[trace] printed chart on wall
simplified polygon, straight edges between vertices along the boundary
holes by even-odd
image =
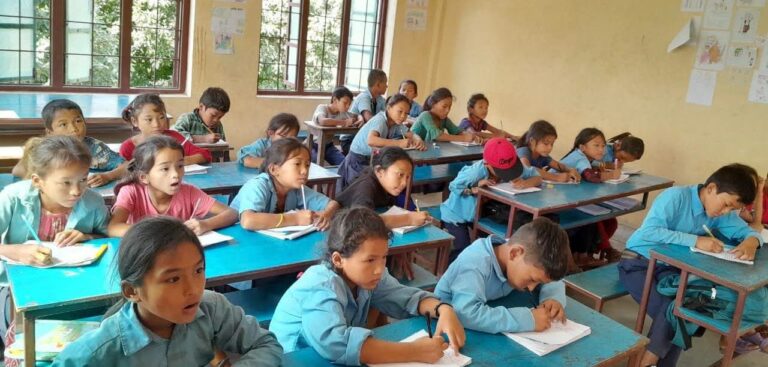
[[[233,8],[217,7],[213,9],[213,14],[211,20],[211,29],[213,33],[214,47],[214,52],[218,54],[234,54],[234,45],[232,36],[237,35],[242,36],[245,32],[245,11],[241,8]]]

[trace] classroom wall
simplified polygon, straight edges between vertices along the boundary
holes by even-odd
[[[680,11],[680,1],[660,0],[632,1],[601,0],[579,1],[551,0],[527,1],[491,0],[476,1],[444,0],[442,6],[441,22],[434,65],[430,71],[434,86],[448,86],[457,96],[451,116],[456,121],[464,116],[466,100],[471,93],[484,91],[490,100],[489,123],[501,125],[510,132],[521,133],[536,119],[547,119],[557,127],[559,135],[553,155],[559,158],[569,150],[576,134],[582,127],[597,126],[608,136],[628,130],[646,141],[646,155],[635,165],[650,173],[674,179],[678,185],[703,182],[709,174],[721,165],[737,161],[750,164],[764,175],[768,169],[765,153],[768,105],[746,102],[752,73],[740,74],[726,70],[719,73],[713,105],[709,107],[687,104],[685,100],[690,72],[694,62],[695,46],[686,46],[668,55],[665,48],[691,15]],[[765,35],[768,28],[768,8],[763,8],[759,34]],[[639,225],[644,215],[637,214],[621,218],[631,225]]]

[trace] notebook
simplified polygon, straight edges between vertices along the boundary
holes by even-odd
[[[567,185],[579,184],[579,182],[575,181],[569,181],[571,180],[564,182],[548,180],[543,180],[543,183],[547,184],[562,185],[564,184]]]
[[[268,229],[258,231],[259,233],[276,238],[286,240],[292,240],[300,237],[315,231],[318,229],[313,225],[306,225],[304,226],[291,226]]]
[[[616,209],[623,210],[627,210],[632,209],[640,205],[640,201],[628,197],[620,198],[603,202],[602,204],[610,206]]]
[[[40,245],[51,249],[51,264],[41,266],[33,265],[29,265],[40,268],[61,267],[76,267],[90,264],[99,259],[108,248],[110,244],[104,244],[100,246],[96,246],[79,244],[63,247],[58,247],[52,242],[42,242]],[[10,259],[3,256],[0,258],[9,264],[20,265],[27,265]],[[35,240],[25,242],[25,244],[37,244]]]
[[[461,367],[470,365],[473,362],[471,358],[462,354],[454,355],[454,351],[451,347],[444,351],[443,357],[435,363],[431,364],[427,363],[415,362],[391,363],[375,364],[368,364],[369,367],[413,367],[436,366],[442,366]],[[402,342],[411,342],[420,338],[428,337],[427,331],[422,329],[401,341]]]
[[[519,189],[515,188],[511,182],[506,182],[496,185],[488,186],[488,188],[506,193],[512,195],[541,191],[541,188],[537,187],[531,187],[523,189]]]
[[[100,322],[46,320],[42,319],[35,320],[35,351],[37,360],[50,361],[68,345],[75,340],[87,332],[99,328]],[[6,348],[4,353],[5,357],[13,359],[24,359],[24,333],[20,333],[15,336],[15,340],[10,346]]]
[[[229,241],[233,239],[233,237],[227,235],[223,235],[215,231],[209,231],[197,236],[202,246],[205,247],[215,244]]]
[[[542,332],[503,333],[508,337],[519,344],[538,355],[542,356],[574,342],[590,334],[592,329],[588,326],[577,323],[568,319],[566,323],[552,322],[551,327]]]
[[[622,168],[622,174],[631,175],[636,175],[642,173],[642,169],[637,168],[625,167],[627,166],[623,167]]]
[[[631,175],[627,174],[622,173],[620,177],[618,179],[614,179],[602,181],[605,183],[614,184],[619,184],[628,181],[630,176]]]
[[[575,208],[575,209],[590,215],[596,216],[601,215],[610,214],[611,210],[602,206],[594,204],[587,204],[589,205],[580,206]]]
[[[451,143],[457,145],[465,147],[475,146],[479,146],[483,145],[481,143],[473,142],[465,142],[455,141],[451,141]]]
[[[398,215],[409,214],[410,211],[396,206],[392,206],[385,212],[381,214],[382,216],[391,215]],[[400,235],[408,233],[422,227],[426,225],[426,224],[415,226],[406,226],[394,228],[393,227],[392,231]]]
[[[206,174],[209,167],[196,164],[191,164],[193,165],[188,165],[184,166],[184,169],[185,175],[204,174],[205,172]]]
[[[723,252],[719,253],[716,253],[702,250],[695,247],[691,247],[691,251],[694,252],[699,253],[718,258],[723,260],[751,265],[754,265],[754,261],[750,260],[746,260],[738,259],[735,255],[727,252],[735,248],[732,246],[723,246]]]

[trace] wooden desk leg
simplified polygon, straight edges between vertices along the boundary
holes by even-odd
[[[305,141],[309,150],[311,151],[313,149],[314,137],[313,130],[309,129],[308,131],[308,135],[306,141]],[[320,162],[317,162],[317,164],[321,165]]]
[[[630,367],[641,367],[640,363],[645,352],[647,348],[640,348],[637,352],[631,355],[628,361],[627,366]]]
[[[675,300],[675,307],[679,309],[682,305],[682,303],[685,297],[685,291],[687,284],[689,276],[689,272],[685,269],[681,269],[681,271],[678,290],[677,289]]]
[[[652,257],[649,262],[641,300],[635,327],[635,332],[642,334],[644,323],[651,291],[651,287],[653,283],[654,273],[657,260]]]
[[[470,238],[473,243],[477,238],[478,229],[479,225],[479,221],[481,214],[481,210],[483,202],[483,196],[480,192],[477,196],[477,203],[475,211],[475,217],[472,229],[470,233]]]
[[[317,159],[318,159],[317,164],[321,166],[324,166],[325,160],[325,147],[327,135],[325,132],[321,132],[318,138]]]
[[[327,189],[327,194],[326,196],[332,200],[335,200],[335,194],[336,180],[333,180],[326,185]]]
[[[24,355],[25,359],[23,364],[28,367],[33,367],[36,365],[35,344],[35,320],[22,313],[23,323],[24,340],[25,350]]]
[[[437,254],[435,274],[439,277],[447,270],[450,251],[451,251],[451,245],[452,245],[451,241],[446,241],[446,244],[438,248]]]
[[[727,367],[732,363],[735,350],[735,345],[739,337],[739,328],[743,313],[747,294],[744,290],[739,290],[739,294],[733,316],[733,321],[730,329],[726,337],[726,347],[720,366],[723,367]]]
[[[506,238],[510,238],[513,232],[514,219],[517,208],[513,205],[510,205],[510,212],[509,219],[507,227]]]

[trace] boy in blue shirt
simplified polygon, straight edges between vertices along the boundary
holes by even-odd
[[[566,232],[548,218],[540,217],[520,227],[507,242],[499,237],[491,236],[477,240],[463,251],[438,282],[435,293],[442,301],[451,303],[460,321],[466,328],[489,333],[539,331],[549,328],[551,320],[565,321],[566,317],[564,309],[566,300],[564,283],[560,280],[566,273],[570,248]],[[503,306],[491,307],[486,303],[510,295],[525,306],[508,308]]]
[[[369,73],[367,79],[368,89],[361,91],[353,101],[348,112],[362,116],[363,124],[380,112],[385,110],[386,104],[386,99],[382,96],[386,93],[388,86],[388,80],[385,72],[378,69],[372,69]],[[344,156],[348,154],[354,135],[342,135],[340,138],[340,143]]]
[[[730,251],[745,260],[754,259],[756,251],[762,244],[761,236],[739,218],[738,211],[756,198],[756,173],[753,168],[740,164],[732,164],[720,168],[711,175],[703,185],[678,186],[665,190],[656,199],[641,226],[628,239],[627,246],[618,265],[620,279],[637,303],[641,300],[651,250],[658,246],[671,245],[694,247],[707,251],[723,252],[723,242],[709,236],[704,229],[705,225],[720,236],[740,245]],[[647,312],[653,319],[649,333],[650,343],[641,361],[641,365],[675,366],[682,350],[671,342],[674,335],[674,329],[666,318],[667,309],[674,298],[660,295],[656,290],[658,281],[668,275],[678,273],[679,269],[663,264],[656,264]]]

